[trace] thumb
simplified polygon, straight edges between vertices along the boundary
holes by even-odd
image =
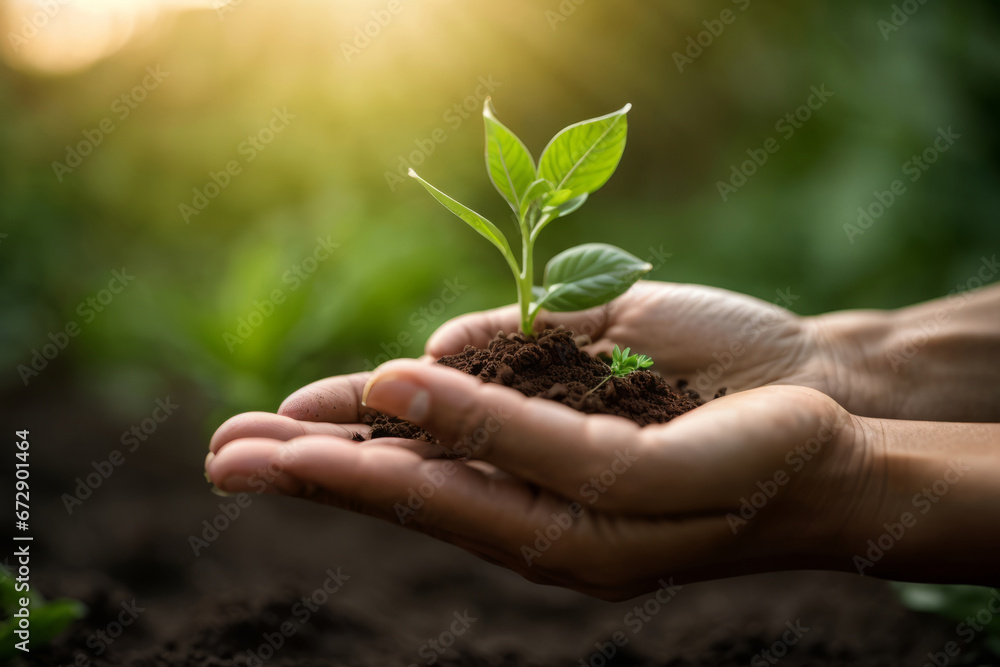
[[[640,428],[626,419],[605,415],[585,415],[557,402],[539,398],[530,398],[511,388],[482,381],[454,369],[407,360],[395,360],[378,368],[368,382],[363,398],[367,406],[415,423],[436,435],[443,444],[457,453],[487,462],[511,474],[570,498],[578,498],[588,474],[606,469],[630,447],[637,448]]]

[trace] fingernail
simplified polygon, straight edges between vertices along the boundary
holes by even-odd
[[[428,391],[421,386],[393,375],[388,374],[380,376],[373,377],[365,387],[362,404],[367,406],[369,402],[375,403],[373,407],[409,421],[419,422],[428,416],[430,408],[430,397]]]
[[[205,459],[204,465],[205,469],[204,474],[206,480],[211,483],[212,480],[208,472],[208,467],[211,462],[215,457],[215,452],[209,452]]]

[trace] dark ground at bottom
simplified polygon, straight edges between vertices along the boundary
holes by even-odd
[[[745,665],[782,638],[787,622],[809,628],[780,661],[781,665],[921,665],[956,637],[954,621],[904,609],[885,582],[846,574],[801,572],[753,576],[686,586],[665,605],[644,597],[621,603],[605,603],[568,591],[538,586],[449,546],[391,525],[293,499],[251,495],[249,505],[196,556],[188,541],[235,499],[212,496],[201,474],[206,440],[200,399],[174,397],[182,407],[70,516],[59,498],[115,447],[126,424],[109,417],[99,404],[81,394],[43,402],[7,401],[19,428],[30,427],[33,453],[33,583],[49,597],[79,597],[92,609],[48,650],[32,652],[30,665],[218,666],[256,664],[274,666],[545,665],[644,666]],[[306,618],[295,602],[318,591],[339,567],[343,585]],[[108,646],[97,633],[112,631],[123,605],[133,602],[144,611]],[[997,662],[979,655],[976,645],[963,645],[963,652],[948,665],[991,665]],[[609,643],[617,631],[628,641],[606,660],[596,646]],[[464,613],[476,619],[459,633],[451,634],[451,624]],[[266,648],[287,621],[281,647],[270,658]],[[648,605],[648,621],[634,614],[634,607]],[[441,654],[429,646],[432,640],[450,647]]]

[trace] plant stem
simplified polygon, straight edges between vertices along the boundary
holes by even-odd
[[[604,384],[613,377],[613,374],[607,376],[596,386],[587,392],[584,396],[589,396],[600,388]]]
[[[529,338],[533,336],[533,318],[530,312],[530,306],[533,296],[532,292],[533,282],[533,240],[530,235],[530,229],[534,220],[534,207],[531,207],[524,218],[519,219],[522,245],[522,259],[521,272],[518,278],[518,295],[521,317],[521,332]]]

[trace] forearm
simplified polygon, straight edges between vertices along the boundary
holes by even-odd
[[[993,422],[1000,421],[1000,284],[974,291],[954,294],[942,299],[894,311],[844,311],[809,319],[823,341],[820,363],[826,365],[825,371],[839,378],[842,396],[834,396],[850,411],[861,415],[902,419]]]
[[[1000,585],[1000,424],[969,424],[881,420],[858,418],[873,453],[872,480],[858,516],[841,547],[841,567],[864,574],[896,579],[988,585]]]

